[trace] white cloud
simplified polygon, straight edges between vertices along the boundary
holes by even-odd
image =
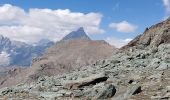
[[[117,23],[113,23],[109,24],[109,27],[115,29],[117,30],[115,31],[127,33],[135,32],[135,31],[138,27],[137,26],[126,21],[124,21]]]
[[[120,39],[112,37],[109,37],[104,40],[106,41],[110,44],[118,48],[122,48],[120,47],[124,46],[129,43],[132,39]]]
[[[1,52],[0,55],[0,66],[5,66],[9,65],[10,61],[9,54],[8,54],[5,52]]]
[[[8,4],[4,4],[6,5],[0,6],[0,34],[1,34],[10,38],[14,40],[17,40],[30,43],[35,42],[43,38],[48,38],[52,40],[57,41],[70,32],[79,28],[80,27],[84,27],[86,32],[89,34],[99,34],[104,32],[104,30],[100,28],[100,24],[102,17],[101,13],[96,13],[92,12],[86,14],[78,12],[72,12],[68,9],[63,10],[61,9],[54,10],[48,9],[43,9],[31,8],[27,13],[24,9]]]
[[[167,12],[170,12],[170,0],[162,0],[163,2],[163,4]]]

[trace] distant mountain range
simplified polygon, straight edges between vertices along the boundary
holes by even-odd
[[[13,41],[8,38],[1,35],[0,36],[0,65],[1,67],[6,66],[30,66],[31,63],[33,58],[39,57],[40,56],[44,53],[45,49],[49,47],[55,43],[49,40],[44,39],[39,41],[39,42],[33,45],[27,44],[23,42],[17,41]]]

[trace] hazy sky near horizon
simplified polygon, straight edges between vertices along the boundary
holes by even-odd
[[[15,40],[23,41],[24,42],[31,43],[41,40],[39,39],[47,38],[56,41],[60,40],[64,36],[70,32],[79,28],[80,27],[84,27],[89,36],[93,39],[98,40],[105,40],[111,44],[119,47],[125,44],[136,36],[143,33],[146,27],[150,27],[150,26],[159,22],[167,18],[170,14],[170,0],[0,0],[0,34],[1,34]]]

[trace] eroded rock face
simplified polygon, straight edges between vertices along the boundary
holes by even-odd
[[[124,47],[123,47],[124,49],[130,47],[134,47],[134,46],[138,48],[153,47],[157,47],[161,44],[166,44],[170,43],[170,18],[168,18],[168,19],[157,24],[150,27],[151,28],[146,28],[146,29],[143,35],[140,35],[138,36],[127,45]]]

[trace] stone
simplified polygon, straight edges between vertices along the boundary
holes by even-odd
[[[103,74],[99,74],[93,75],[89,77],[83,78],[73,81],[69,82],[64,85],[64,88],[69,89],[76,89],[80,88],[84,86],[94,85],[98,83],[106,81],[106,80],[109,78],[104,75],[106,74],[101,73]]]
[[[169,93],[170,91],[170,86],[167,86],[166,88]]]
[[[154,74],[148,77],[147,78],[147,79],[156,80],[160,80],[162,76],[162,74],[158,73],[156,74]]]
[[[5,89],[1,89],[1,95],[5,95],[10,93],[14,93],[16,91],[12,88],[3,88]]]
[[[170,68],[170,64],[164,62],[163,61],[157,69],[158,70],[164,70],[168,69],[169,66]]]
[[[170,99],[170,92],[166,93],[164,97],[169,97]]]
[[[74,90],[72,94],[73,97],[82,97],[84,95],[82,91],[80,90]]]
[[[140,93],[142,90],[141,91],[141,86],[137,85],[133,85],[135,86],[130,87],[125,94],[125,96],[130,95],[128,96],[133,95]]]
[[[115,100],[126,100],[132,96],[133,95],[140,93],[142,90],[141,91],[141,86],[136,84],[137,85],[130,86],[126,91],[126,92],[112,99]]]
[[[105,85],[101,92],[99,92],[95,98],[98,100],[99,99],[105,99],[110,98],[114,96],[116,92],[116,90],[115,86],[111,84],[106,84],[108,85]]]
[[[163,96],[158,96],[160,95],[156,96],[151,96],[151,98],[150,96],[151,100],[169,100],[170,96],[170,95],[165,94],[167,95]]]
[[[40,93],[39,97],[44,98],[47,100],[47,99],[51,100],[52,98],[52,100],[58,97],[61,97],[65,95],[59,93],[53,92],[42,92],[44,93]]]
[[[58,92],[59,90],[60,89],[56,87],[52,87],[51,90],[53,92]]]
[[[120,63],[120,61],[115,59],[116,60],[111,60],[112,65],[113,64]]]

